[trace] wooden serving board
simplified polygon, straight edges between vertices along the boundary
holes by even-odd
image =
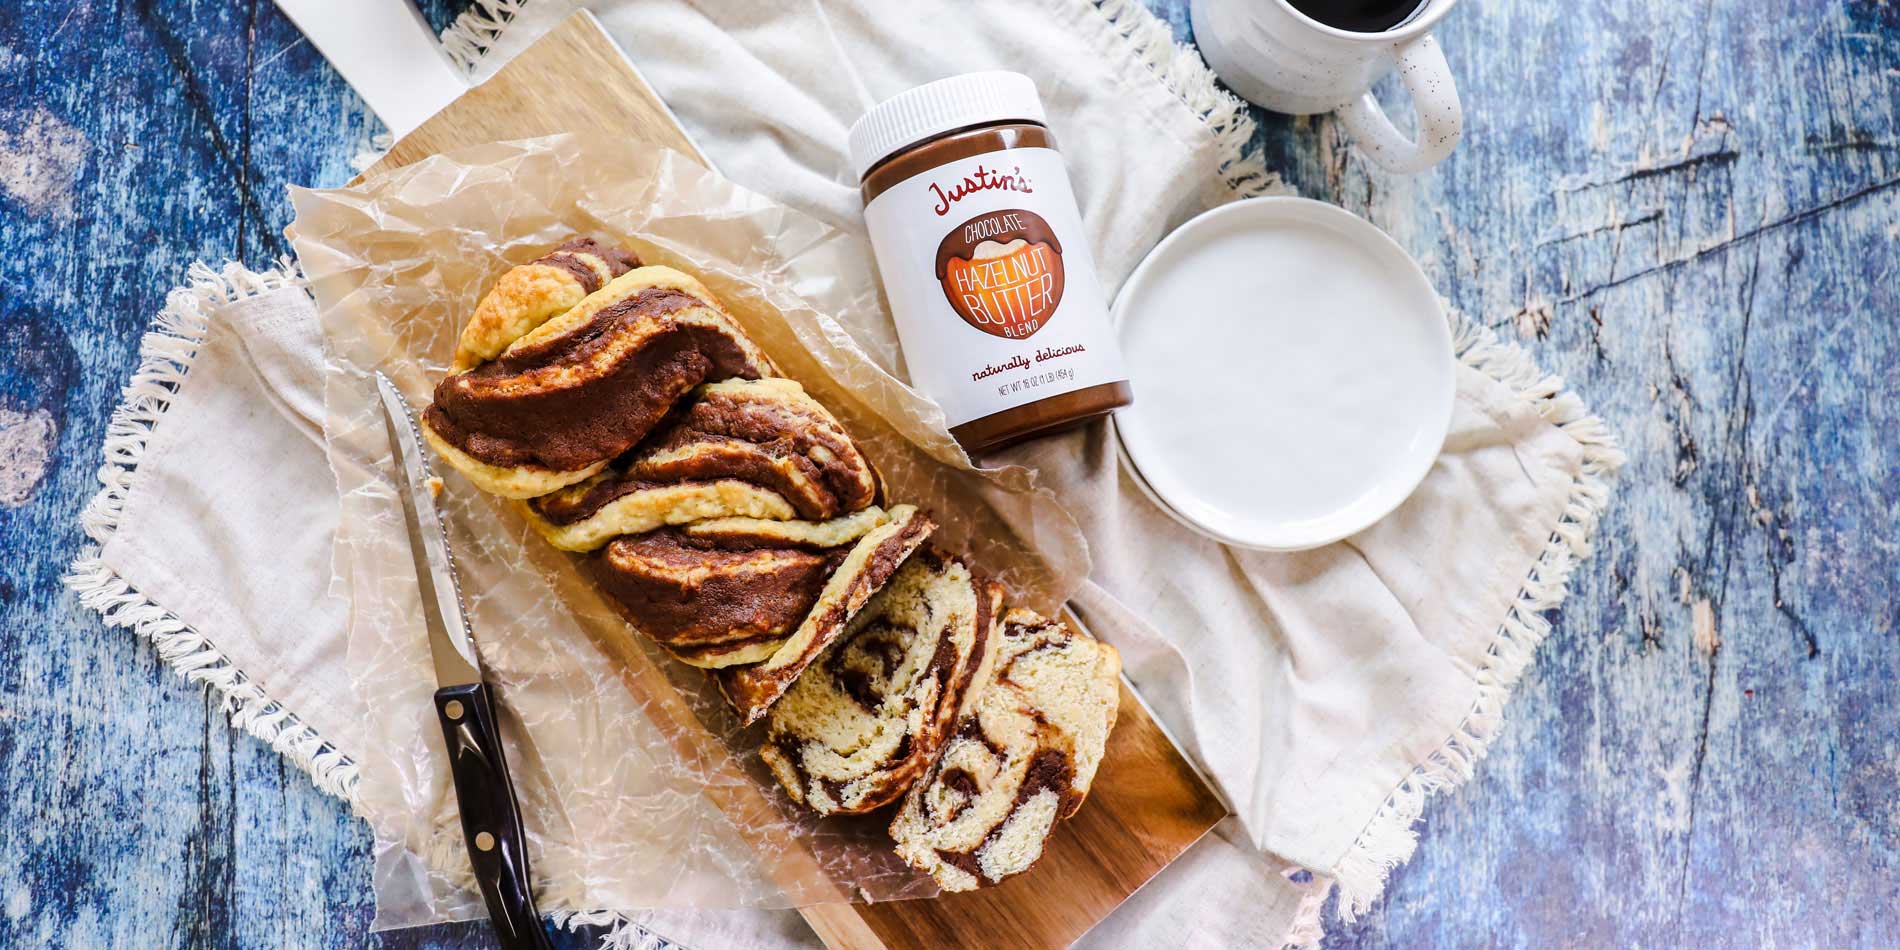
[[[987,889],[931,899],[870,904],[825,904],[800,910],[827,945],[836,948],[982,947],[1065,948],[1201,837],[1225,815],[1225,809],[1124,684],[1119,717],[1091,793],[1077,815],[1057,827],[1035,869]],[[365,177],[454,148],[577,130],[612,131],[625,138],[664,146],[707,161],[661,101],[588,12],[576,13],[496,73],[396,143]],[[640,689],[656,688],[625,644],[604,643],[610,653],[622,655],[632,675],[644,676]],[[758,802],[719,802],[721,808],[757,808]]]

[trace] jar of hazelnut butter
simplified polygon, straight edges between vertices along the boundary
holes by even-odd
[[[1066,169],[1049,132],[1038,94],[1030,78],[1013,72],[980,72],[945,79],[911,89],[870,109],[849,131],[849,150],[859,173],[870,237],[914,386],[941,404],[953,434],[972,455],[1073,426],[1131,404],[1132,394]]]

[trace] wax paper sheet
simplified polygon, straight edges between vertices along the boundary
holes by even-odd
[[[499,274],[576,234],[612,241],[700,277],[780,366],[839,416],[885,475],[893,498],[930,509],[942,526],[935,540],[998,575],[1018,602],[1053,609],[1087,574],[1087,551],[1075,523],[1025,469],[976,470],[948,434],[936,405],[907,388],[865,241],[739,188],[682,155],[641,145],[563,135],[449,152],[339,190],[293,189],[296,219],[288,231],[319,307],[333,359],[326,378],[326,438],[343,501],[332,588],[349,602],[348,660],[376,742],[360,760],[362,809],[376,833],[377,928],[480,916],[430,695],[434,687],[414,576],[388,468],[390,453],[368,372],[385,369],[419,408],[447,367],[460,325]],[[674,662],[632,634],[578,571],[579,560],[548,548],[511,509],[442,466],[445,511],[473,630],[502,706],[504,738],[522,806],[543,909],[624,910],[663,906],[774,907],[925,896],[935,889],[891,855],[883,817],[817,820],[788,802],[755,756],[763,725],[744,731],[704,673]]]

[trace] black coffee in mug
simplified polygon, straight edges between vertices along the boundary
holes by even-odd
[[[1324,25],[1351,32],[1370,33],[1384,32],[1406,21],[1429,0],[1289,0],[1290,4],[1300,12]]]

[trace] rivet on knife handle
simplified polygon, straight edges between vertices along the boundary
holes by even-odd
[[[472,864],[498,938],[505,950],[543,950],[550,947],[533,900],[530,869],[521,817],[507,767],[490,690],[484,682],[443,687],[435,693],[435,703],[449,753],[451,770],[460,806],[462,824]]]

